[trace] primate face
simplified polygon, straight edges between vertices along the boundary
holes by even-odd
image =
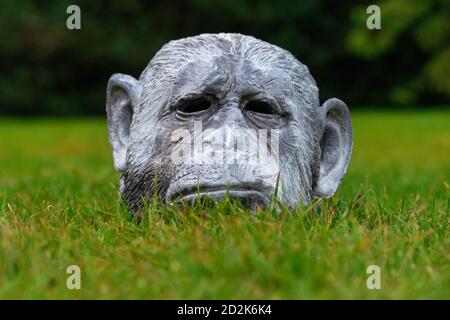
[[[169,104],[161,112],[160,122],[163,130],[159,136],[161,140],[167,139],[173,151],[181,149],[188,151],[188,155],[180,158],[176,167],[165,197],[167,201],[180,197],[186,200],[196,199],[199,192],[214,198],[221,198],[228,192],[231,197],[236,197],[253,207],[266,205],[274,192],[280,168],[278,161],[280,141],[283,146],[288,142],[290,121],[293,111],[284,98],[289,84],[288,79],[278,70],[272,68],[264,70],[255,65],[252,61],[244,60],[232,55],[214,57],[209,61],[192,61],[181,71],[174,84]],[[178,133],[182,128],[190,134],[182,134],[182,140],[173,139],[172,133]],[[196,122],[201,129],[194,132]],[[195,137],[199,140],[199,144],[194,146]],[[262,153],[264,147],[270,152]],[[259,147],[262,140],[265,145]],[[260,137],[264,132],[266,137]]]
[[[110,136],[116,168],[122,172],[121,191],[133,210],[138,211],[143,201],[155,195],[165,202],[192,201],[203,195],[218,200],[226,195],[240,200],[250,208],[264,207],[275,194],[285,204],[292,207],[300,202],[307,203],[313,197],[328,197],[334,193],[347,167],[351,152],[352,134],[348,108],[339,100],[333,98],[320,107],[317,87],[307,68],[286,51],[277,47],[251,37],[234,34],[204,35],[171,42],[160,50],[138,80],[126,75],[113,75],[109,81],[107,106]]]

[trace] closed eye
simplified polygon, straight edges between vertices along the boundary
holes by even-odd
[[[265,101],[257,100],[252,100],[248,102],[247,102],[245,106],[245,111],[250,111],[256,113],[269,115],[273,115],[277,114],[276,110],[272,107],[272,105]]]
[[[181,101],[179,105],[176,107],[177,111],[188,114],[195,113],[196,113],[207,110],[211,107],[211,103],[208,99],[203,97],[198,97],[200,98],[195,98],[187,100]]]

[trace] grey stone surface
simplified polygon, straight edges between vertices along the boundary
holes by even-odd
[[[138,211],[144,199],[156,196],[165,201],[191,200],[197,197],[197,193],[218,199],[227,194],[242,200],[252,208],[266,205],[278,186],[277,198],[292,208],[300,202],[307,203],[314,197],[331,197],[337,189],[347,169],[351,156],[353,137],[350,113],[345,103],[333,97],[320,105],[318,88],[308,69],[286,50],[252,37],[239,34],[203,34],[198,36],[171,41],[160,49],[137,80],[129,75],[115,74],[108,81],[106,105],[110,140],[113,151],[114,166],[121,174],[121,193],[134,211]],[[214,148],[215,152],[235,151],[241,160],[230,163],[216,160],[204,161],[197,151],[213,145],[216,138],[225,132],[235,134],[237,138],[246,136],[250,144],[257,144],[256,152],[266,145],[270,152],[256,163],[242,159],[253,157],[250,150],[236,147],[234,139]],[[195,121],[202,125],[201,144],[191,148],[191,160],[173,162],[173,153],[190,142],[183,138],[174,141],[172,133],[183,130],[195,138],[199,136],[194,129]],[[254,134],[264,128],[279,139],[275,142],[260,140]]]

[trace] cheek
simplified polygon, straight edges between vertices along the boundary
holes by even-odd
[[[289,153],[295,153],[291,155],[293,156],[299,153],[303,156],[307,156],[312,153],[318,144],[317,137],[316,129],[312,121],[301,121],[297,120],[291,122],[288,126],[284,127],[280,132],[280,146],[284,152]]]
[[[135,178],[133,179],[143,180],[148,179],[149,174],[158,176],[158,179],[167,179],[173,170],[173,164],[170,158],[171,145],[166,134],[154,134],[147,131],[139,134],[135,133],[130,142],[127,155],[127,167],[129,174]]]
[[[318,144],[315,129],[310,123],[296,123],[282,131],[282,136],[280,139],[280,154],[281,182],[284,186],[285,190],[284,195],[284,199],[289,203],[294,204],[300,199],[307,203],[310,197],[315,168],[317,167],[317,150]]]

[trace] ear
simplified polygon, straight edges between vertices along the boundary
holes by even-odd
[[[134,109],[137,105],[141,94],[141,85],[138,80],[130,76],[122,74],[113,74],[108,82],[107,88],[106,107],[108,124],[109,140],[113,150],[114,168],[122,173],[126,168],[126,157],[131,123]]]
[[[326,101],[323,105],[318,108],[319,116],[319,123],[321,123],[321,133],[320,148],[321,152],[320,161],[320,171],[319,176],[313,191],[313,196],[328,198],[332,196],[336,191],[348,167],[351,156],[353,143],[353,133],[350,113],[346,104],[343,101],[333,98]]]

